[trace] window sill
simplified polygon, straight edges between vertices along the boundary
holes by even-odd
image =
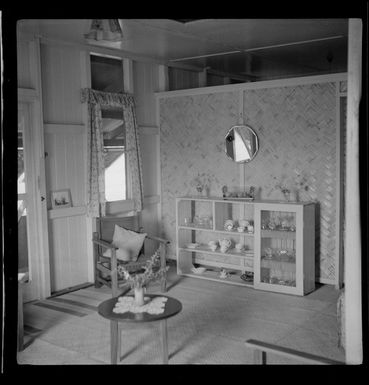
[[[116,215],[125,212],[132,211],[134,208],[134,203],[132,199],[128,199],[126,200],[116,201],[110,202],[106,202],[106,215]]]

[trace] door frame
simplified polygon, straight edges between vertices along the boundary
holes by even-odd
[[[33,191],[29,191],[28,198],[34,192],[33,203],[35,211],[35,222],[34,231],[36,238],[37,251],[35,256],[30,262],[30,266],[34,264],[37,271],[37,277],[32,277],[35,281],[35,291],[39,299],[45,298],[51,295],[50,286],[49,249],[46,197],[45,178],[45,158],[44,149],[43,126],[41,116],[41,107],[40,98],[34,90],[30,89],[18,89],[18,104],[22,103],[28,105],[30,131],[32,146],[29,150],[31,165],[29,165],[34,174],[33,181],[34,186]],[[24,299],[28,300],[26,294]],[[27,290],[25,285],[25,294]],[[43,196],[45,199],[41,200]]]
[[[40,41],[38,37],[29,42],[30,73],[32,74],[34,88],[18,88],[18,103],[24,103],[28,104],[29,109],[30,125],[32,128],[32,134],[34,142],[32,148],[32,152],[34,167],[36,185],[35,208],[35,233],[37,238],[38,250],[37,256],[33,262],[36,266],[38,273],[37,283],[39,299],[45,298],[51,295],[50,280],[49,240],[48,235],[47,203],[47,199],[41,200],[41,197],[46,198],[45,154],[44,147],[44,132],[42,102],[41,72],[40,59]]]

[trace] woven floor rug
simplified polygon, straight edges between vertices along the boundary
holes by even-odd
[[[285,346],[335,359],[342,359],[344,353],[337,347],[336,335],[332,329],[335,318],[333,306],[335,299],[333,294],[326,298],[310,297],[298,297],[257,291],[251,288],[243,288],[220,283],[190,278],[182,278],[171,273],[167,295],[174,297],[181,301],[183,308],[179,314],[168,320],[169,364],[253,364],[253,351],[245,347],[244,340],[252,338]],[[110,323],[97,313],[98,304],[111,297],[110,290],[104,287],[97,289],[94,286],[59,296],[27,304],[24,311],[26,348],[18,354],[18,363],[40,365],[110,364]],[[124,323],[121,332],[122,339],[121,364],[161,364],[160,324],[156,323],[135,324]],[[270,363],[281,364],[298,364],[298,361],[282,359],[271,354],[268,358]],[[147,291],[151,293],[159,293],[159,284],[153,284]],[[318,322],[320,330],[315,330]]]

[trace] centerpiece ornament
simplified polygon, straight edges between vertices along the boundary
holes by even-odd
[[[169,268],[169,266],[162,267],[158,268],[160,264],[160,255],[158,249],[151,258],[146,262],[146,266],[144,268],[144,272],[139,274],[132,274],[126,269],[124,265],[119,265],[117,268],[119,276],[124,276],[125,280],[130,284],[131,289],[134,289],[134,294],[135,304],[138,306],[143,306],[145,303],[144,290],[149,282],[158,280],[158,279],[162,278]]]

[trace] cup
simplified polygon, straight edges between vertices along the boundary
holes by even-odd
[[[237,231],[241,233],[242,232],[244,232],[245,228],[246,227],[240,226],[238,228],[237,226]]]
[[[250,224],[249,221],[245,220],[246,219],[242,219],[240,220],[239,221],[239,226],[242,227],[246,228]]]
[[[236,250],[239,251],[240,251],[244,248],[244,244],[240,242],[241,243],[237,243],[235,246]]]
[[[216,250],[218,246],[216,241],[209,241],[208,244],[211,250],[211,251],[215,251]]]
[[[254,226],[250,225],[247,227],[248,233],[253,233],[254,231]]]

